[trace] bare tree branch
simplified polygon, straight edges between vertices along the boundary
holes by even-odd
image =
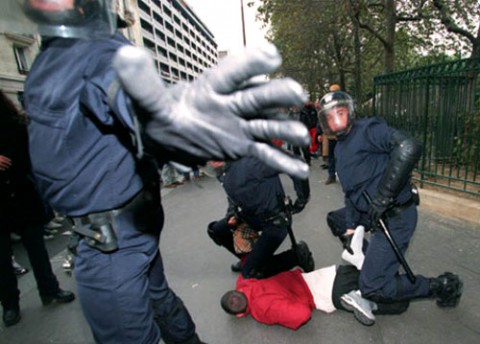
[[[447,30],[449,32],[458,34],[466,38],[475,46],[477,39],[469,32],[457,26],[451,16],[449,15],[448,10],[442,0],[433,0],[433,4],[440,14],[440,20]]]

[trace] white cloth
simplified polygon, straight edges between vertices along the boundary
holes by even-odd
[[[325,268],[318,269],[309,273],[302,273],[302,276],[307,284],[313,296],[313,297],[317,311],[318,309],[327,313],[330,313],[336,310],[333,304],[332,299],[332,294],[334,281],[336,274],[336,267],[337,266],[333,265]]]

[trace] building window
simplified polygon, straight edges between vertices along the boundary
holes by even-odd
[[[26,47],[14,46],[13,48],[17,64],[18,70],[20,74],[27,74],[30,68],[26,55]]]

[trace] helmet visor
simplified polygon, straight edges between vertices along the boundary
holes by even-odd
[[[328,135],[336,135],[338,136],[346,133],[351,126],[355,117],[355,112],[353,100],[347,93],[339,91],[341,92],[335,92],[329,93],[322,98],[319,103],[319,109],[318,113],[319,121],[323,131]]]
[[[337,106],[325,111],[325,119],[327,127],[329,132],[335,134],[343,132],[346,130],[349,124],[349,112],[348,107],[344,106]]]
[[[24,34],[39,34],[43,36],[92,39],[109,37],[114,33],[117,25],[116,20],[116,7],[111,0],[2,0],[0,7],[0,31],[4,32]]]

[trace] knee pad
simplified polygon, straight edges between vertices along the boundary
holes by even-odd
[[[215,234],[214,227],[217,223],[217,221],[214,221],[209,224],[207,229],[207,233],[212,240],[218,245],[221,246],[222,244],[222,242],[220,238]]]

